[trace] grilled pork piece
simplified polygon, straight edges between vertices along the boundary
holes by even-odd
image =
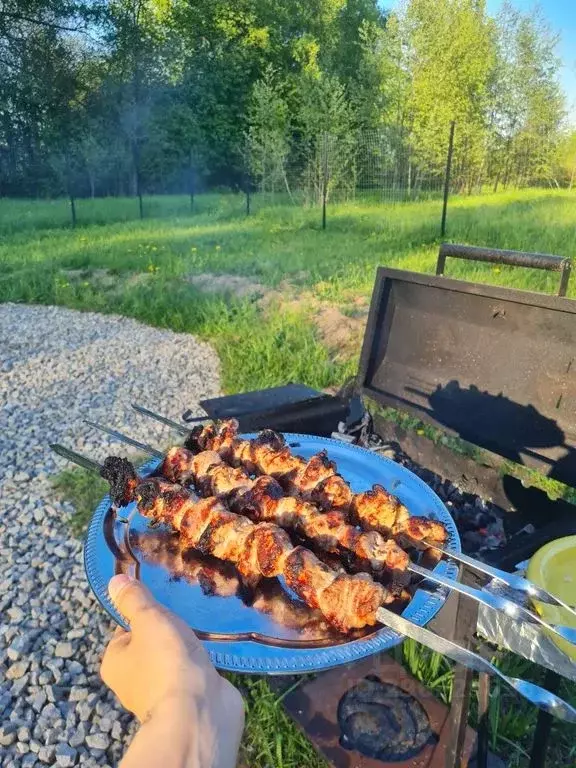
[[[168,451],[160,470],[163,476],[174,482],[184,485],[193,483],[202,494],[223,498],[231,509],[260,521],[271,521],[283,528],[293,529],[325,551],[335,553],[348,551],[379,574],[389,570],[393,572],[404,572],[409,564],[408,554],[392,539],[386,539],[376,531],[363,532],[348,523],[346,514],[339,510],[322,513],[312,504],[302,499],[284,495],[284,491],[278,482],[270,476],[264,475],[252,480],[245,469],[231,467],[214,451],[204,451],[195,455],[184,447],[173,447]]]
[[[283,437],[271,430],[264,430],[253,440],[244,440],[238,437],[238,421],[229,420],[218,424],[200,425],[194,428],[183,445],[194,452],[205,451],[215,451],[227,462],[236,467],[242,467],[249,473],[269,475],[278,480],[288,494],[300,497],[313,503],[323,510],[339,510],[348,515],[348,522],[358,524],[365,530],[375,530],[386,536],[404,535],[417,541],[425,539],[443,544],[446,540],[447,532],[442,523],[423,517],[411,516],[405,506],[394,496],[378,484],[366,492],[354,494],[344,479],[337,472],[336,466],[323,451],[308,460],[292,454]]]

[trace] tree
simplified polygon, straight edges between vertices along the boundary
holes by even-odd
[[[564,99],[558,81],[560,62],[556,54],[558,36],[552,32],[538,10],[525,15],[505,3],[498,18],[498,54],[493,86],[494,144],[500,171],[496,178],[495,187],[501,179],[503,184],[515,183],[520,186],[530,183],[551,182],[554,155],[564,116]]]
[[[493,21],[487,16],[483,0],[410,0],[400,19],[401,35],[407,50],[406,65],[410,75],[410,90],[407,107],[411,138],[418,165],[437,167],[440,174],[444,164],[450,123],[456,121],[458,128],[458,144],[460,148],[460,165],[455,168],[461,186],[472,179],[472,169],[478,167],[484,154],[487,123],[488,87],[495,59],[495,31]]]
[[[263,77],[254,84],[249,116],[250,124],[246,136],[249,168],[253,178],[258,184],[261,192],[273,192],[284,187],[290,196],[290,188],[286,172],[286,163],[290,148],[289,134],[290,128],[288,106],[282,91],[282,87],[278,84],[276,71],[270,65],[265,72]]]
[[[355,163],[356,138],[353,128],[353,117],[344,87],[337,78],[321,74],[314,76],[304,72],[301,78],[298,91],[300,99],[295,119],[296,127],[300,137],[300,144],[304,169],[303,184],[307,201],[320,202],[333,196],[336,191],[349,191],[355,188]]]

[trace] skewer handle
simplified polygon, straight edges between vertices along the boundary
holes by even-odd
[[[525,607],[503,596],[490,592],[476,589],[464,583],[459,582],[437,573],[430,571],[412,563],[407,569],[414,573],[467,596],[488,607],[501,612],[513,619],[520,621],[526,621],[533,624],[539,624],[568,642],[576,644],[576,629],[549,623],[539,615]]]
[[[59,444],[50,444],[50,448],[56,453],[66,459],[88,470],[99,474],[102,466],[96,462],[78,453]]]
[[[170,427],[176,430],[183,435],[189,435],[190,430],[184,426],[166,417],[160,415],[134,403],[132,403],[132,408],[141,414],[153,419]]]
[[[521,576],[517,574],[509,573],[488,564],[475,559],[463,553],[453,551],[433,543],[425,541],[426,546],[436,550],[453,559],[465,564],[471,568],[503,583],[512,589],[523,593],[532,598],[541,602],[559,606],[567,610],[576,617],[576,608],[567,604],[559,598]]]
[[[158,458],[164,458],[164,454],[160,451],[147,444],[142,443],[115,430],[86,419],[85,423],[113,437],[118,441],[132,446],[143,452]]]
[[[576,709],[556,695],[537,685],[527,681],[505,675],[492,663],[478,654],[432,632],[424,627],[416,625],[384,608],[379,608],[377,615],[378,620],[388,627],[477,672],[484,672],[500,678],[504,682],[533,704],[558,718],[569,722],[576,723]]]

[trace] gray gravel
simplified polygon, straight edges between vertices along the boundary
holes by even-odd
[[[165,444],[170,438],[170,430],[135,414],[129,404],[135,401],[177,419],[187,407],[200,414],[198,400],[219,394],[219,364],[214,349],[190,336],[152,328],[122,317],[76,312],[65,308],[0,304],[0,595],[0,766],[97,766],[117,764],[134,732],[134,722],[98,678],[99,661],[113,626],[89,590],[82,565],[82,544],[71,536],[66,522],[73,508],[56,500],[49,478],[67,464],[49,451],[48,443],[58,441],[100,460],[113,450],[129,457],[130,452],[82,423],[85,417],[115,426],[146,442]]]

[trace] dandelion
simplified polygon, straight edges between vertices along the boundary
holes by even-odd
[[[418,429],[417,432],[418,435],[423,436],[425,434],[423,429]]]
[[[221,251],[221,247],[220,245],[216,245],[215,248],[215,250],[219,251],[220,249]]]
[[[152,274],[156,273],[159,271],[159,267],[153,264],[154,263],[149,263],[147,267],[147,271]]]
[[[493,269],[494,273],[499,274],[501,271],[502,270],[498,267],[496,267]]]

